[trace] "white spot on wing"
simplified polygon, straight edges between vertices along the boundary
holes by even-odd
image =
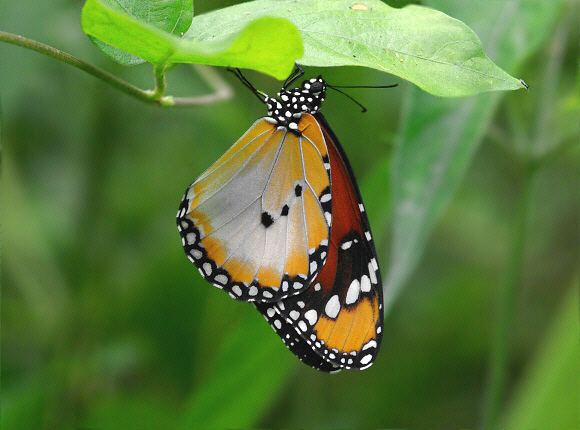
[[[207,276],[211,275],[212,271],[211,265],[207,262],[203,264],[203,270],[206,276]]]
[[[345,303],[349,305],[354,303],[358,300],[359,294],[361,290],[361,284],[358,279],[354,279],[351,283],[348,289],[346,297]]]
[[[368,266],[369,272],[370,277],[372,284],[377,284],[378,281],[376,276],[374,267],[373,267],[372,263],[369,262]]]
[[[333,295],[328,301],[325,307],[325,312],[328,316],[332,318],[336,318],[340,310],[340,304],[338,295]]]
[[[305,311],[304,317],[306,318],[310,325],[314,325],[316,323],[317,319],[317,314],[316,310],[312,309],[311,309],[306,312]]]
[[[227,283],[227,278],[226,276],[222,274],[217,274],[219,275],[215,276],[214,280],[222,285]]]
[[[371,289],[371,283],[369,278],[367,275],[363,275],[361,279],[361,288],[360,288],[362,292],[369,292]]]
[[[310,264],[310,272],[311,274],[315,273],[318,267],[316,261],[312,261]]]
[[[372,359],[372,354],[366,354],[360,361],[360,363],[364,365],[368,364]]]
[[[376,348],[377,346],[377,344],[375,340],[372,340],[365,344],[362,349],[363,351],[370,348]]]
[[[324,214],[328,225],[330,226],[332,221],[332,217],[330,213],[329,212],[325,212]]]

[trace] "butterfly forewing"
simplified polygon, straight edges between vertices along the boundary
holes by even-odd
[[[274,301],[303,291],[324,264],[327,253],[330,217],[330,182],[327,149],[322,132],[316,120],[311,115],[305,115],[302,124],[304,133],[295,133],[275,126],[264,119],[259,120],[215,163],[188,188],[178,211],[177,222],[186,254],[208,281],[229,293],[235,299],[251,301]]]
[[[286,321],[302,338],[308,347],[330,364],[331,370],[336,367],[362,369],[369,367],[375,359],[382,337],[382,296],[381,281],[368,221],[361,198],[348,161],[340,145],[319,113],[316,118],[320,120],[328,147],[331,169],[332,191],[332,223],[328,256],[324,266],[314,279],[309,289],[299,295],[287,298],[271,306],[276,312],[276,318]],[[314,360],[317,368],[323,368]]]

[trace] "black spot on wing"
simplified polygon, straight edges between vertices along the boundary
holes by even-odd
[[[295,190],[295,193],[296,197],[300,197],[302,193],[302,186],[298,184],[299,185],[296,185],[294,192]]]
[[[273,223],[274,221],[271,215],[267,212],[263,212],[261,216],[261,221],[262,225],[266,228],[270,227]]]

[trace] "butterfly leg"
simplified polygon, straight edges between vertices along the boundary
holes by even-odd
[[[295,66],[296,67],[294,71],[285,81],[282,88],[284,90],[298,79],[303,76],[305,72],[304,71],[300,65],[296,63]]]
[[[265,99],[267,98],[267,94],[255,88],[255,86],[244,76],[239,68],[229,68],[228,66],[227,70],[233,73],[255,96],[263,103],[265,103]]]

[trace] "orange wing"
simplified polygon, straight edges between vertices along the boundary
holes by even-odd
[[[297,332],[309,348],[329,363],[330,367],[322,370],[332,370],[337,367],[348,369],[365,369],[372,364],[378,352],[382,337],[383,318],[382,307],[383,302],[381,281],[368,221],[361,198],[348,161],[334,134],[329,129],[322,115],[317,114],[316,118],[320,121],[329,152],[332,186],[332,223],[328,256],[325,265],[305,292],[271,305],[261,304],[257,306],[277,331],[282,330],[274,325],[276,320],[283,320]],[[304,344],[294,354],[303,353]],[[324,367],[312,360],[318,369]],[[269,317],[272,310],[277,313]]]
[[[311,115],[305,114],[299,124],[301,133],[290,132],[283,128],[277,128],[265,119],[258,120],[229,150],[187,189],[177,214],[177,223],[187,257],[199,268],[200,274],[215,286],[225,290],[234,299],[252,301],[274,301],[303,291],[322,267],[327,254],[330,220],[330,182],[327,149],[321,129]]]

